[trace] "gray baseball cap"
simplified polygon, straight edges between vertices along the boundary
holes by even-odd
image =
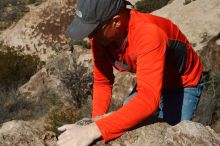
[[[70,25],[67,29],[65,33],[68,36],[75,40],[80,40],[88,36],[93,32],[100,23],[105,21],[109,19],[118,13],[121,9],[126,7],[126,3],[125,0],[78,0],[77,2],[76,15],[74,19]]]

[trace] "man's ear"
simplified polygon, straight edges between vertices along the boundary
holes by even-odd
[[[115,28],[120,28],[121,24],[122,24],[121,17],[120,15],[116,15],[111,19],[113,20],[112,27]]]

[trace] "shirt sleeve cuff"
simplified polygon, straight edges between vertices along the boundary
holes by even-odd
[[[101,133],[102,137],[102,142],[105,143],[120,136],[124,134],[126,132],[117,132],[119,133],[115,132],[117,133],[113,132],[111,134],[111,131],[110,131],[106,128],[105,123],[101,120],[103,119],[96,121],[96,125],[97,125]]]
[[[101,133],[102,137],[102,142],[105,143],[107,142],[107,138],[106,140],[107,136],[107,135],[102,125],[102,121],[101,123],[98,119],[98,121],[96,121],[96,125],[97,125]]]

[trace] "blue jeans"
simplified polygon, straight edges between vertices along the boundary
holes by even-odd
[[[203,87],[203,83],[202,76],[197,86],[188,88],[178,89],[166,90],[162,91],[160,102],[160,105],[157,113],[155,113],[159,118],[163,119],[163,120],[171,125],[174,125],[183,120],[192,120],[193,115],[196,109],[199,102]],[[126,99],[125,98],[124,104],[126,104],[132,97],[136,95],[137,91],[136,90],[136,86],[135,86],[132,91]]]

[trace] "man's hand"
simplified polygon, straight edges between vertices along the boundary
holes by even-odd
[[[81,126],[74,124],[65,125],[61,127],[58,128],[59,131],[64,131],[58,138],[57,146],[87,146],[93,142],[95,140],[101,137],[101,132],[100,132],[98,127],[97,127],[96,123],[92,123],[90,124],[85,126]]]

